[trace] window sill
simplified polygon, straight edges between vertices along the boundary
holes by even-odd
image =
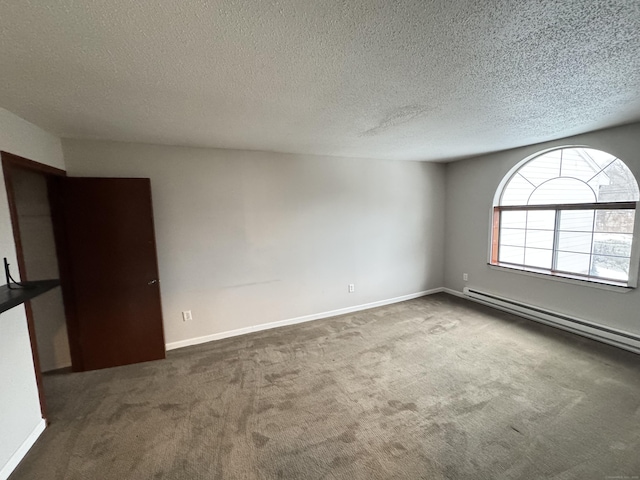
[[[488,265],[491,269],[510,272],[524,275],[546,279],[559,282],[590,287],[622,293],[627,293],[635,288],[622,283],[618,284],[614,283],[605,283],[600,281],[583,279],[576,277],[563,276],[546,272],[542,270],[538,272],[517,267],[517,266],[494,264],[489,263]]]

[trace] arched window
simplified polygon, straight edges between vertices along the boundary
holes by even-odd
[[[588,148],[574,147],[548,151],[526,161],[505,177],[495,196],[492,233],[491,264],[552,275],[626,286],[635,286],[637,271],[635,248],[633,238],[636,203],[639,199],[638,185],[631,171],[621,160],[605,152]]]

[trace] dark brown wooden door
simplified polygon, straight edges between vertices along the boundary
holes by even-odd
[[[73,367],[77,371],[104,368],[165,358],[165,349],[150,184],[150,179],[92,178],[67,178],[54,178],[51,188],[52,204],[57,231],[58,247],[65,250],[64,265],[60,265],[63,292],[67,312]]]

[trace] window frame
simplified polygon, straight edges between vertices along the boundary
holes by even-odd
[[[588,203],[514,205],[500,205],[505,189],[515,174],[528,163],[541,156],[553,151],[574,148],[583,148],[590,149],[594,147],[579,145],[569,145],[547,149],[529,156],[514,166],[502,179],[496,190],[492,209],[489,236],[489,266],[502,268],[517,272],[543,276],[552,279],[601,287],[608,287],[628,289],[637,287],[640,262],[640,215],[638,207],[639,201]],[[586,275],[554,269],[557,264],[559,231],[558,220],[561,212],[568,210],[634,210],[634,220],[628,278],[626,282],[615,279]],[[552,251],[552,267],[548,269],[520,264],[499,261],[499,254],[501,218],[501,213],[505,211],[537,211],[535,210],[555,211],[556,222],[553,233],[554,237]]]

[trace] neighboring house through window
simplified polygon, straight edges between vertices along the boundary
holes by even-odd
[[[602,151],[581,147],[571,147],[547,151],[519,165],[506,176],[496,194],[494,205],[490,264],[545,274],[623,286],[636,286],[638,265],[637,247],[634,243],[634,231],[636,203],[639,199],[638,185],[632,173],[622,160]]]

